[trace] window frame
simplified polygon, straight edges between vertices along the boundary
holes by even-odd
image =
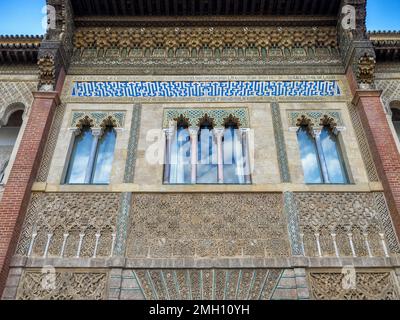
[[[317,129],[312,128],[309,123],[298,124],[298,128],[296,132],[298,145],[300,154],[302,153],[301,148],[299,141],[299,130],[305,130],[312,140],[314,144],[321,178],[322,178],[322,182],[318,182],[312,183],[306,182],[305,170],[304,169],[303,159],[301,159],[303,171],[304,179],[304,183],[308,185],[348,185],[352,183],[349,172],[348,165],[345,159],[344,151],[342,145],[340,137],[340,130],[335,126],[330,128],[330,124],[323,124]],[[345,181],[344,183],[334,182],[330,182],[330,176],[324,150],[321,139],[321,135],[324,130],[326,130],[328,135],[333,135],[335,138],[335,146],[339,162],[340,162],[341,172]]]
[[[118,134],[117,133],[116,127],[111,124],[105,124],[99,128],[95,128],[90,125],[90,123],[83,123],[79,128],[74,130],[74,134],[71,140],[70,146],[65,167],[65,172],[62,180],[62,184],[67,185],[109,185],[111,182],[112,169],[115,158],[115,150],[117,143]],[[77,138],[82,134],[85,127],[91,132],[92,138],[89,154],[88,163],[85,172],[84,182],[69,182],[70,173],[70,169],[72,164],[74,152],[76,145]],[[106,183],[99,183],[93,182],[95,175],[96,168],[96,164],[99,154],[100,142],[104,135],[107,130],[112,130],[115,136],[114,141],[113,148],[113,152],[112,163],[110,171],[108,175],[110,181]]]

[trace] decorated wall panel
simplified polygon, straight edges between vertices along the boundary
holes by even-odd
[[[33,193],[18,245],[16,253],[20,255],[28,255],[40,257],[46,256],[55,257],[107,257],[111,255],[115,234],[116,218],[120,204],[120,195],[113,193],[49,193],[45,194],[39,193]]]
[[[42,272],[42,270],[30,269],[26,269],[23,274],[20,283],[17,294],[17,299],[22,300],[101,300],[106,298],[107,286],[107,281],[108,275],[106,271],[99,271],[94,269],[82,271],[67,269],[58,269],[51,273]]]
[[[145,257],[238,257],[242,256],[263,257],[289,256],[289,247],[286,223],[282,207],[282,195],[276,194],[260,194],[256,193],[242,194],[216,194],[194,193],[192,194],[134,194],[132,202],[131,225],[129,233],[127,255],[132,258]],[[237,214],[240,207],[241,215]]]
[[[386,202],[382,194],[364,193],[295,193],[295,201],[299,214],[300,231],[306,256],[335,256],[382,257],[400,253],[398,240],[394,232]]]
[[[123,287],[136,288],[142,293],[144,299],[151,300],[155,300],[159,299],[164,300],[267,300],[271,299],[275,291],[277,285],[283,273],[283,269],[171,269],[154,269],[150,270],[124,270],[124,276]]]
[[[345,279],[346,275],[340,271],[334,272],[323,272],[313,271],[309,273],[309,277],[310,289],[312,293],[313,299],[320,300],[396,300],[400,299],[399,290],[392,271],[373,271],[367,272],[363,270],[356,270],[354,283],[353,280],[346,285]]]

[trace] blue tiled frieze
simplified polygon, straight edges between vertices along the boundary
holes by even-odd
[[[330,80],[317,80],[313,81],[129,81],[78,81],[74,83],[72,90],[72,97],[100,97],[104,98],[108,97],[112,98],[125,97],[150,98],[171,97],[169,98],[186,97],[277,97],[281,96],[292,97],[302,97],[321,96],[325,97],[334,96],[340,96],[341,92],[338,81]]]

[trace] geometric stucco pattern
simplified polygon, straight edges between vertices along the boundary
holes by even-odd
[[[283,269],[177,269],[173,270],[163,269],[158,270],[154,269],[150,270],[131,270],[138,283],[143,296],[148,300],[217,300],[269,300],[273,295],[279,280],[283,272]]]
[[[28,269],[23,274],[18,290],[17,299],[24,300],[98,300],[105,299],[107,279],[107,273],[103,271],[89,270],[91,271],[77,271],[57,269],[55,274],[48,274],[40,270],[32,269]],[[47,284],[47,287],[42,284]]]
[[[113,127],[121,128],[124,126],[125,112],[111,111],[94,111],[90,112],[86,111],[76,111],[72,113],[70,127],[80,127],[82,119],[86,118],[90,119],[91,126],[95,128],[103,127],[103,123],[106,123],[111,118],[113,122]]]
[[[300,229],[306,256],[357,256],[361,257],[376,256],[380,257],[399,253],[399,245],[394,233],[392,224],[383,223],[390,217],[385,218],[389,213],[385,202],[378,201],[373,193],[296,193],[295,197],[300,219]]]
[[[16,252],[21,255],[64,257],[93,257],[98,256],[107,257],[111,255],[111,251],[114,244],[116,219],[120,203],[120,195],[115,193],[45,193],[33,193]]]
[[[376,167],[372,157],[371,151],[367,139],[366,134],[362,125],[361,120],[359,114],[355,105],[351,103],[348,103],[348,108],[354,130],[356,134],[357,141],[360,149],[362,158],[366,169],[369,181],[375,182],[379,181],[379,179]]]
[[[37,176],[36,180],[39,182],[46,182],[51,162],[54,152],[59,134],[65,112],[66,106],[63,102],[57,106],[52,124],[50,129],[49,134],[44,151],[42,159]]]
[[[249,117],[247,108],[223,108],[215,109],[207,108],[175,109],[168,108],[164,110],[163,127],[167,129],[170,125],[170,122],[173,121],[181,116],[186,119],[187,119],[189,126],[199,126],[200,120],[206,115],[210,118],[216,127],[224,127],[225,120],[232,116],[238,120],[238,124],[240,127],[247,128],[249,127]]]
[[[282,194],[253,193],[237,195],[229,193],[219,194],[194,193],[192,194],[134,194],[132,201],[131,226],[128,237],[127,256],[132,258],[145,257],[153,257],[157,258],[166,257],[241,257],[245,256],[262,257],[289,256],[289,244],[285,217],[283,213]],[[240,208],[240,214],[237,213],[235,208]]]
[[[387,114],[391,114],[390,107],[390,103],[394,101],[400,101],[400,81],[398,80],[377,80],[376,79],[375,84],[378,90],[383,90],[382,97],[381,97]]]
[[[298,119],[302,117],[303,116],[308,119],[310,119],[313,124],[311,126],[315,127],[321,126],[322,121],[325,116],[329,116],[328,117],[333,119],[334,123],[339,127],[343,127],[344,125],[341,114],[339,111],[333,111],[326,110],[322,111],[292,111],[288,112],[289,126],[292,127],[297,127]]]
[[[343,288],[343,282],[345,275],[340,272],[322,273],[324,272],[311,272],[309,275],[310,288],[314,299],[319,300],[398,300],[400,297],[397,285],[392,272],[374,272],[356,271],[356,279],[355,284],[352,288],[346,289]]]
[[[0,119],[3,119],[8,110],[8,107],[14,104],[22,103],[24,105],[26,114],[28,113],[27,111],[31,106],[33,99],[32,91],[36,90],[37,83],[33,82],[12,82],[0,81],[0,93],[1,91],[0,100]]]

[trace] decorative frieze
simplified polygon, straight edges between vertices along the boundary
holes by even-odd
[[[106,257],[110,256],[115,240],[116,217],[119,210],[120,202],[119,194],[111,193],[98,194],[94,193],[33,193],[16,252],[19,255],[43,257]]]
[[[316,80],[314,81],[78,81],[74,82],[71,93],[71,97],[76,97],[121,98],[128,97],[145,98],[164,98],[211,97],[317,97],[327,97],[342,96],[341,91],[338,81],[332,80]]]
[[[28,269],[24,271],[20,283],[17,294],[17,299],[22,300],[101,300],[106,298],[106,289],[108,274],[104,271],[91,270],[83,271],[67,269],[44,270]]]
[[[192,108],[188,109],[180,108],[168,108],[164,109],[163,126],[165,128],[169,128],[171,121],[176,121],[181,117],[183,117],[187,123],[189,127],[193,126],[194,127],[199,126],[200,120],[206,117],[213,123],[215,127],[225,127],[225,122],[231,119],[235,119],[237,124],[241,127],[246,128],[250,127],[249,120],[248,108]]]
[[[380,272],[371,271],[371,272],[362,271],[355,270],[354,275],[355,279],[345,279],[345,277],[354,276],[339,272],[311,272],[309,275],[309,281],[313,299],[320,300],[397,300],[400,298],[399,289],[393,276],[392,272],[388,271]]]
[[[325,111],[288,111],[289,127],[297,127],[299,123],[302,119],[306,119],[310,122],[308,125],[315,128],[320,126],[327,125],[326,120],[331,119],[337,125],[334,127],[344,127],[344,121],[343,123],[341,112],[339,111],[323,110]]]
[[[400,253],[400,248],[389,216],[389,212],[383,195],[378,198],[372,193],[295,193],[295,202],[299,212],[300,228],[300,233],[306,256],[324,257],[328,256],[345,257],[383,257]]]
[[[270,60],[288,57],[306,60],[318,56],[334,56],[338,55],[337,33],[335,27],[242,27],[206,28],[202,27],[180,28],[169,28],[81,28],[76,31],[74,37],[75,59],[84,61],[113,59],[125,60],[149,58],[156,59],[172,59],[176,58],[189,59],[245,59]]]
[[[112,126],[116,128],[120,128],[124,127],[125,117],[125,112],[111,111],[73,111],[71,118],[70,127],[81,127],[81,122],[82,124],[83,119],[90,119],[90,123],[92,127],[97,128],[104,127],[104,125],[111,122]]]
[[[185,194],[134,194],[132,201],[130,229],[128,235],[127,256],[132,258],[147,257],[157,258],[166,257],[241,257],[245,256],[260,257],[283,257],[289,255],[289,245],[287,228],[282,206],[282,195],[276,194],[248,193],[239,195],[228,193],[221,194],[203,193]],[[238,215],[235,208],[239,208],[242,214]]]

